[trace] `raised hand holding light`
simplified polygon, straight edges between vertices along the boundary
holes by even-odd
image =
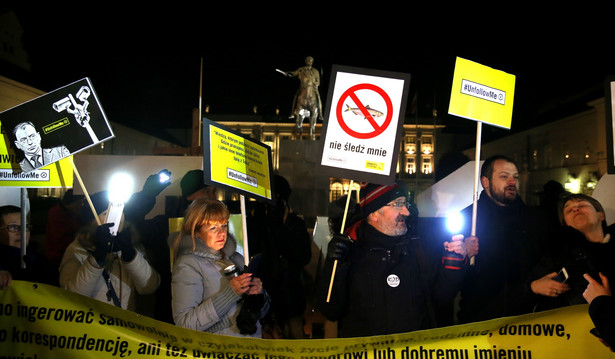
[[[460,233],[463,226],[463,217],[458,211],[449,215],[446,219],[446,225],[448,230],[452,235],[452,242],[445,242],[444,244],[445,252],[442,259],[444,266],[449,269],[458,270],[464,265],[466,255],[463,241],[464,236]]]

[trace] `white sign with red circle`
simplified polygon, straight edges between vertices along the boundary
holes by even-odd
[[[401,107],[408,85],[408,79],[402,77],[398,78],[340,71],[336,73],[334,86],[329,102],[326,127],[323,145],[322,165],[368,173],[389,176],[393,160],[397,158],[396,148],[397,134],[403,119],[400,115]]]

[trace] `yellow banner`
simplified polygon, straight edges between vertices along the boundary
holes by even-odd
[[[431,358],[480,359],[599,358],[614,357],[611,352],[588,332],[593,326],[587,313],[587,305],[579,305],[546,312],[423,331],[392,335],[344,339],[274,340],[230,337],[194,331],[151,319],[56,287],[28,282],[16,281],[8,288],[0,291],[0,358],[125,358],[285,359],[424,359]]]
[[[22,172],[14,150],[6,144],[6,137],[3,133],[0,137],[0,186],[9,187],[32,188],[69,188],[73,187],[73,168],[70,161],[72,156],[68,157],[39,169],[28,172]]]
[[[511,125],[515,83],[515,76],[457,57],[456,62],[448,113],[473,120],[491,124],[500,127],[510,129]]]

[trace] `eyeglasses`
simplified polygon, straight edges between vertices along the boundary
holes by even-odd
[[[404,202],[399,201],[401,202],[396,202],[387,204],[386,206],[389,206],[394,207],[398,209],[407,208],[409,209],[412,205],[412,203],[408,201],[402,201]]]
[[[8,232],[17,233],[17,232],[21,232],[22,227],[21,225],[13,224],[9,224],[0,228],[1,229],[7,229]],[[26,231],[30,231],[31,230],[31,226],[32,225],[28,224],[26,226]]]

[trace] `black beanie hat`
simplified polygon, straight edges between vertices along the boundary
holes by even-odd
[[[407,197],[409,195],[404,183],[397,182],[389,185],[381,185],[369,183],[362,183],[360,193],[360,205],[363,217],[367,217],[371,213],[376,211],[393,200],[399,197]]]

